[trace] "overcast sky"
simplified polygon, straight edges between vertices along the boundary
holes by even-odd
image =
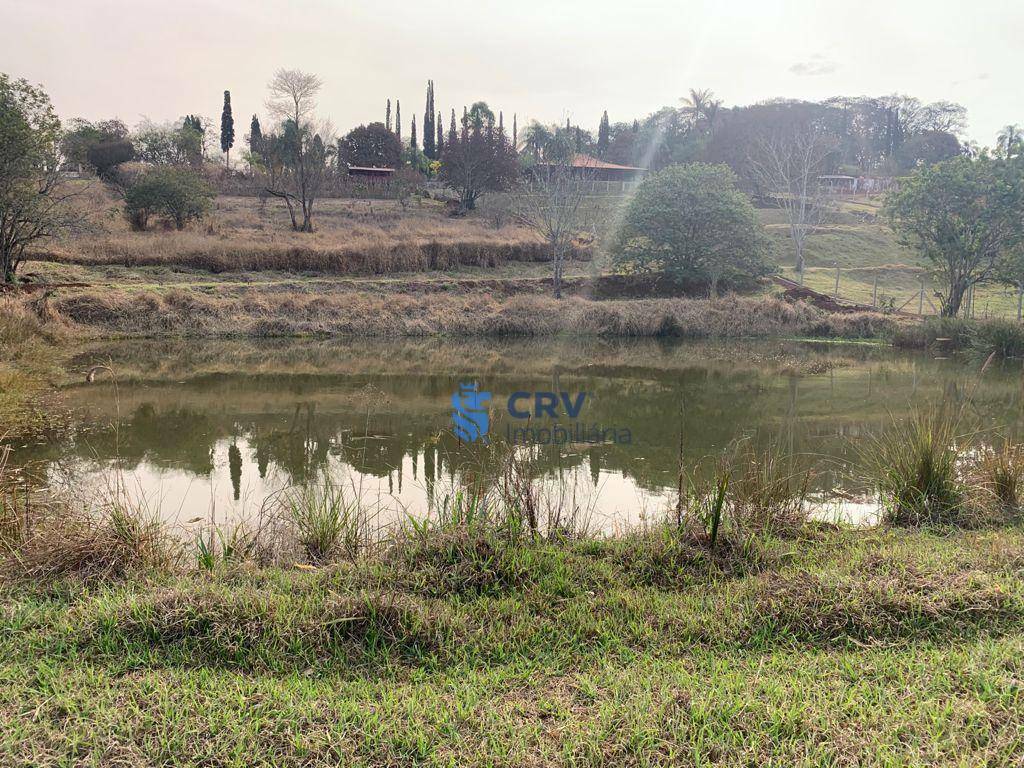
[[[945,100],[960,102],[969,110],[968,137],[988,146],[1006,123],[1024,123],[1024,4],[1018,0],[866,0],[848,1],[692,0],[293,0],[0,0],[0,71],[43,84],[62,117],[120,118],[132,127],[145,116],[160,123],[192,112],[218,119],[224,89],[231,90],[238,136],[246,131],[251,113],[264,114],[265,84],[279,66],[316,72],[325,81],[319,108],[340,133],[360,123],[383,120],[385,98],[401,99],[406,136],[413,110],[422,121],[426,78],[435,79],[436,104],[445,114],[481,98],[523,125],[531,118],[595,127],[604,108],[613,122],[643,116],[665,105],[675,105],[689,87],[712,88],[728,107],[775,97],[818,99],[834,95],[912,94],[926,101]]]

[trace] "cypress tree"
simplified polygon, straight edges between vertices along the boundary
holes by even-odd
[[[600,123],[598,133],[597,148],[599,157],[604,157],[608,151],[610,139],[610,125],[607,111],[604,111]]]
[[[638,119],[635,119],[633,125],[633,132],[636,133],[639,131],[639,123]]]
[[[410,147],[413,151],[414,155],[417,148],[417,138],[416,119],[416,115],[414,114],[411,121],[411,130]]]
[[[235,134],[234,131],[234,125],[229,91],[224,90],[224,102],[221,120],[221,130],[220,141],[222,150],[225,154],[226,167],[230,167],[229,158],[229,152],[234,143]]]
[[[451,118],[448,139],[448,146],[452,147],[456,144],[458,137],[456,118],[456,114],[454,108],[451,111]]]
[[[435,148],[436,158],[439,159],[443,153],[444,141],[443,117],[440,111],[438,111],[436,121],[436,146]]]
[[[390,98],[387,99],[386,114],[386,119],[385,123],[387,131],[391,131],[392,127],[391,102]]]
[[[396,100],[395,127],[395,133],[399,140],[401,140],[401,119],[400,104],[400,100]]]
[[[518,114],[514,113],[513,122],[513,133],[512,131],[513,148],[518,149],[517,123],[517,115]]]
[[[253,114],[250,126],[249,147],[251,154],[258,156],[262,154],[263,148],[263,140],[261,128],[257,115]]]
[[[428,80],[425,112],[423,122],[423,150],[425,155],[430,159],[434,159],[435,155],[435,133],[433,121],[434,107],[433,80]]]

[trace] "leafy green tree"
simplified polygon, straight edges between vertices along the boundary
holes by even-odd
[[[482,129],[489,124],[494,124],[495,120],[494,112],[490,109],[487,103],[483,101],[478,101],[471,105],[468,112],[468,119],[471,128],[478,129]]]
[[[994,277],[998,282],[1011,286],[1017,290],[1017,320],[1021,320],[1024,313],[1024,240],[1022,242],[1004,252],[998,259],[994,272]]]
[[[770,269],[765,260],[769,244],[751,202],[736,186],[736,175],[725,165],[690,164],[668,167],[651,175],[641,184],[626,209],[621,226],[612,244],[612,256],[616,265],[625,271],[660,272],[680,281],[707,283],[713,296],[722,278],[741,277],[756,278],[768,273]]]
[[[133,135],[137,158],[144,162],[155,165],[200,165],[202,157],[202,135],[190,127],[169,128],[146,124]]]
[[[132,142],[126,139],[116,139],[90,145],[86,156],[89,165],[93,167],[99,177],[105,179],[109,178],[116,167],[122,163],[129,162],[135,158],[135,150]]]
[[[231,105],[230,92],[226,90],[224,93],[224,101],[221,119],[220,145],[222,150],[225,154],[225,162],[227,167],[230,167],[229,158],[230,150],[234,143],[235,134],[234,131],[234,124]]]
[[[59,166],[59,147],[61,139],[61,126],[47,94],[23,79],[15,80],[0,72],[0,281],[11,284],[29,246],[61,235],[82,225],[85,219],[68,203],[72,195],[64,185]]]
[[[485,130],[481,128],[465,126],[454,138],[450,136],[440,168],[440,178],[459,194],[461,206],[465,209],[472,210],[480,196],[488,192],[509,190],[518,178],[518,168],[516,153],[501,131]]]
[[[125,191],[125,213],[133,228],[139,230],[145,230],[151,215],[163,215],[173,222],[178,230],[183,229],[189,221],[201,219],[211,208],[214,192],[199,175],[189,169],[162,167],[149,170],[128,185]]]
[[[106,120],[95,123],[79,118],[71,121],[68,127],[63,134],[61,141],[61,152],[67,164],[88,166],[92,164],[88,156],[91,149],[97,145],[128,141],[129,133],[127,126],[121,121],[117,119]]]
[[[885,206],[885,214],[903,244],[916,249],[930,262],[934,275],[944,285],[939,294],[942,315],[952,317],[958,314],[968,288],[992,278],[1001,256],[1019,246],[1024,238],[1024,163],[981,156],[977,159],[958,158],[922,168],[901,181],[899,190],[888,195]]]
[[[338,157],[343,165],[349,167],[376,167],[397,168],[401,161],[403,148],[396,135],[382,123],[378,122],[355,128],[338,141]]]

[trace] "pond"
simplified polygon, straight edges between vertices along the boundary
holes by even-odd
[[[257,516],[288,487],[328,479],[387,518],[431,514],[458,486],[488,476],[515,441],[517,458],[558,503],[592,519],[590,526],[612,531],[663,515],[675,498],[680,450],[689,464],[735,452],[741,444],[781,451],[799,472],[810,471],[809,487],[819,515],[868,523],[877,510],[860,465],[869,437],[919,408],[951,404],[964,411],[966,428],[988,436],[1021,436],[1023,380],[1018,362],[997,363],[981,374],[979,362],[907,354],[872,345],[783,342],[704,343],[643,340],[586,340],[464,341],[431,339],[174,342],[123,341],[82,348],[65,361],[69,379],[60,387],[60,400],[71,416],[68,432],[38,445],[18,448],[14,456],[48,483],[84,496],[103,493],[114,484],[182,526],[229,522]],[[480,401],[488,433],[469,443],[453,430],[453,398],[471,383],[491,397]],[[106,365],[89,384],[84,374],[94,365]],[[484,423],[470,419],[468,429],[479,432]]]

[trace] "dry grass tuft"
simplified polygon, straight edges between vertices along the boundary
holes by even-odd
[[[783,575],[771,574],[764,576],[750,615],[755,637],[766,626],[781,635],[804,641],[845,643],[850,642],[892,642],[919,634],[931,637],[958,634],[966,630],[996,631],[1000,624],[1019,619],[1023,610],[1020,602],[981,573],[971,572],[950,575],[924,574],[910,567],[901,570],[878,573],[862,578],[842,577],[831,580],[810,572]]]
[[[742,537],[797,537],[804,529],[808,519],[808,512],[805,504],[811,473],[801,466],[801,458],[785,455],[772,445],[760,451],[748,443],[740,448],[732,475],[729,497],[729,525]]]
[[[985,446],[980,449],[971,469],[972,485],[987,494],[988,498],[980,500],[983,507],[989,507],[994,519],[1003,520],[1009,515],[1013,516],[1019,513],[1024,494],[1024,446],[1007,441],[999,446]]]
[[[325,634],[330,641],[355,641],[372,651],[398,646],[402,646],[428,652],[439,648],[443,637],[442,624],[437,609],[432,609],[421,599],[395,592],[382,593],[369,592],[353,595],[337,595],[325,604],[322,616],[309,630]]]
[[[31,518],[25,520],[16,539],[10,542],[2,554],[4,578],[16,581],[50,581],[65,577],[87,579],[118,579],[134,574],[158,573],[171,568],[175,557],[174,547],[164,527],[144,510],[120,502],[110,504],[97,511],[84,511],[70,505],[58,503],[36,505]]]

